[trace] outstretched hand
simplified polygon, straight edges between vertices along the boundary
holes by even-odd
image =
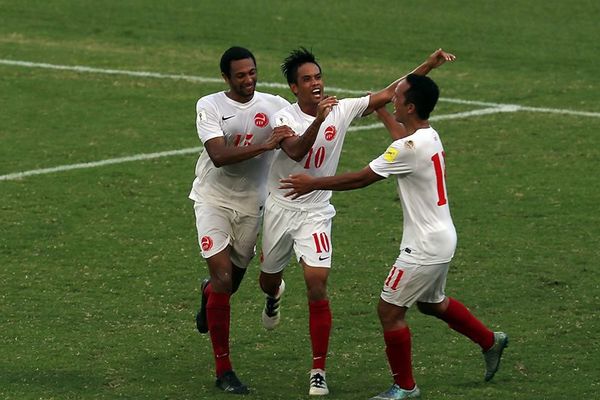
[[[314,178],[308,175],[304,174],[298,174],[296,175],[291,175],[287,178],[281,179],[279,189],[290,189],[290,191],[285,194],[285,197],[291,197],[291,199],[295,199],[314,190],[311,186]]]
[[[456,59],[455,55],[448,53],[444,51],[440,48],[431,54],[426,61],[432,69],[436,68],[442,65],[447,61],[451,62]]]

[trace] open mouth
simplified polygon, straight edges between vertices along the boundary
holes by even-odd
[[[321,88],[314,88],[311,92],[313,96],[317,98],[318,99],[320,99],[322,96]]]

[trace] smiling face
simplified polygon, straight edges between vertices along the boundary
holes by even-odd
[[[230,77],[224,74],[223,77],[229,86],[230,89],[227,95],[233,100],[244,103],[251,100],[255,91],[257,79],[257,70],[254,61],[250,58],[244,58],[246,59],[235,60],[231,61]]]
[[[315,106],[320,102],[323,97],[323,92],[324,86],[320,69],[315,63],[305,63],[298,67],[296,81],[296,82],[289,85],[293,93],[297,96],[298,102],[300,105]]]

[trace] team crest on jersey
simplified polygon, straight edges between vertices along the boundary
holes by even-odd
[[[207,115],[205,110],[203,109],[202,109],[198,111],[198,117],[200,120],[201,121],[206,122],[207,120]]]
[[[337,131],[335,126],[334,125],[330,125],[325,129],[324,134],[326,140],[329,141],[333,140],[335,138]]]
[[[254,118],[254,122],[256,126],[261,128],[266,126],[269,122],[267,115],[263,113],[257,113]]]
[[[200,241],[202,250],[205,251],[209,251],[213,246],[213,241],[211,237],[209,236],[203,236]]]
[[[386,161],[390,162],[394,161],[396,157],[398,154],[398,150],[390,146],[386,151],[383,156],[383,157]]]

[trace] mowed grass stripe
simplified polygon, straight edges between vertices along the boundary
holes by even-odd
[[[109,165],[138,161],[142,161],[159,158],[191,154],[200,152],[204,147],[192,147],[182,149],[151,153],[133,155],[84,163],[70,164],[59,166],[0,175],[0,181],[5,181],[21,179],[30,176],[62,172],[73,170],[99,167]],[[465,118],[504,112],[515,112],[515,107],[494,107],[490,108],[436,116],[431,116],[430,121],[435,121],[451,119]],[[352,132],[383,128],[382,122],[373,124],[350,127],[347,131]]]
[[[202,83],[221,83],[223,79],[181,74],[168,74],[144,71],[137,71],[113,69],[107,69],[75,65],[75,66],[51,64],[18,60],[0,59],[0,64],[30,68],[40,68],[72,71],[86,73],[113,74],[147,78],[183,80]],[[440,97],[440,101],[452,103],[474,105],[486,107],[512,107],[524,111],[561,114],[588,117],[600,117],[600,112],[594,112],[551,108],[522,106],[514,104],[507,104],[448,98]],[[332,87],[328,86],[328,90],[332,92],[362,95],[368,92],[368,90],[356,90],[344,88]],[[284,89],[289,85],[274,82],[258,82],[257,87],[276,88]]]

